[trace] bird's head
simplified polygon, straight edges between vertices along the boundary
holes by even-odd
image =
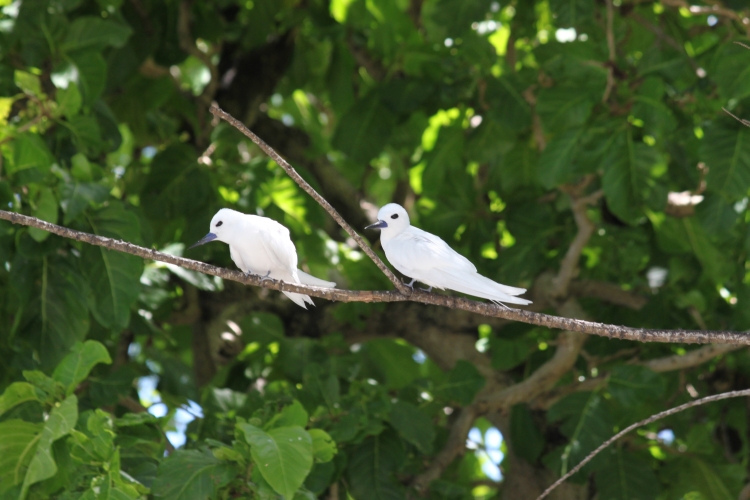
[[[405,209],[401,206],[394,203],[390,203],[380,208],[377,215],[378,221],[364,229],[380,229],[383,234],[389,234],[394,235],[399,233],[406,229],[410,224],[409,216]]]
[[[210,232],[203,238],[191,246],[191,248],[216,240],[228,243],[231,235],[232,228],[237,226],[243,214],[233,210],[224,208],[218,211],[211,220],[210,227]]]

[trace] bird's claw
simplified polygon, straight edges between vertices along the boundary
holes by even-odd
[[[416,280],[417,279],[412,279],[408,284],[402,277],[402,281],[405,285],[406,286],[413,290],[414,288],[414,284]]]
[[[266,281],[275,281],[274,279],[270,277],[271,271],[270,269],[265,276],[261,276],[261,280],[259,281],[262,283]]]
[[[431,293],[433,286],[429,286],[428,288],[421,288],[419,289],[427,293]]]

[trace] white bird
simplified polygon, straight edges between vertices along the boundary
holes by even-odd
[[[429,286],[428,292],[433,288],[454,290],[469,295],[488,299],[496,303],[530,304],[531,301],[516,296],[525,293],[525,289],[503,285],[479,274],[475,266],[467,259],[449,247],[447,243],[439,237],[410,225],[409,215],[401,205],[390,203],[379,209],[377,222],[365,229],[381,229],[381,243],[388,260],[398,271],[412,279],[408,286],[413,287],[414,282],[418,281]]]
[[[231,260],[244,272],[292,283],[327,288],[335,287],[336,283],[322,280],[297,269],[298,257],[288,229],[274,220],[264,217],[245,214],[226,208],[218,211],[210,222],[210,233],[190,247],[191,248],[216,240],[229,244]],[[315,305],[308,295],[283,291],[284,294],[301,307],[306,308],[305,303]]]

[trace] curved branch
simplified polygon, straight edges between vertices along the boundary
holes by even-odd
[[[264,280],[259,276],[247,274],[189,259],[178,257],[118,240],[73,230],[14,212],[0,211],[0,218],[14,223],[38,228],[63,237],[138,256],[142,258],[164,262],[199,272],[248,285],[309,295],[334,301],[375,303],[380,302],[404,302],[409,301],[462,310],[485,316],[517,321],[552,328],[634,341],[647,342],[750,345],[750,335],[744,332],[699,330],[670,330],[634,328],[555,316],[518,309],[504,308],[491,303],[483,303],[459,297],[424,292],[416,290],[409,296],[393,291],[346,290],[299,285],[273,280]]]
[[[693,367],[701,364],[713,358],[742,348],[740,345],[723,344],[721,345],[709,345],[690,351],[683,355],[673,355],[654,359],[639,363],[655,372],[664,372],[684,369]]]
[[[567,473],[545,490],[536,500],[541,500],[544,498],[568,478],[580,470],[583,466],[589,462],[598,454],[618,439],[633,430],[656,421],[660,419],[699,405],[736,397],[750,396],[750,389],[744,390],[732,391],[695,400],[687,403],[656,414],[646,419],[631,425],[616,434],[601,445]]]
[[[581,197],[577,197],[574,193],[570,193],[572,204],[571,210],[572,210],[578,231],[566,254],[561,263],[559,273],[553,280],[553,286],[552,295],[558,297],[563,297],[568,295],[568,288],[572,280],[579,271],[579,261],[583,250],[590,239],[595,229],[594,225],[590,220],[586,212],[588,205],[594,203],[603,196],[603,191],[599,190],[586,196]],[[590,178],[581,183],[583,184],[573,190],[579,190],[584,188],[590,182]]]
[[[328,201],[324,198],[302,178],[290,164],[241,122],[221,109],[214,103],[209,110],[216,117],[224,120],[248,137],[256,144],[270,157],[304,190],[328,212],[332,217],[357,243],[360,247],[394,285],[401,294],[410,295],[412,291],[402,283],[388,267],[381,260],[358,233],[351,227],[331,205]]]
[[[640,310],[648,303],[646,298],[633,292],[624,290],[618,284],[601,281],[589,280],[580,280],[569,283],[569,291],[573,296],[594,298],[617,305],[629,308],[635,310]]]

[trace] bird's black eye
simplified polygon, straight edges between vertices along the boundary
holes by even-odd
[[[216,223],[216,227],[220,227],[223,223],[223,221],[220,221]]]
[[[397,214],[393,214],[391,217],[391,219],[396,219],[400,216]]]

